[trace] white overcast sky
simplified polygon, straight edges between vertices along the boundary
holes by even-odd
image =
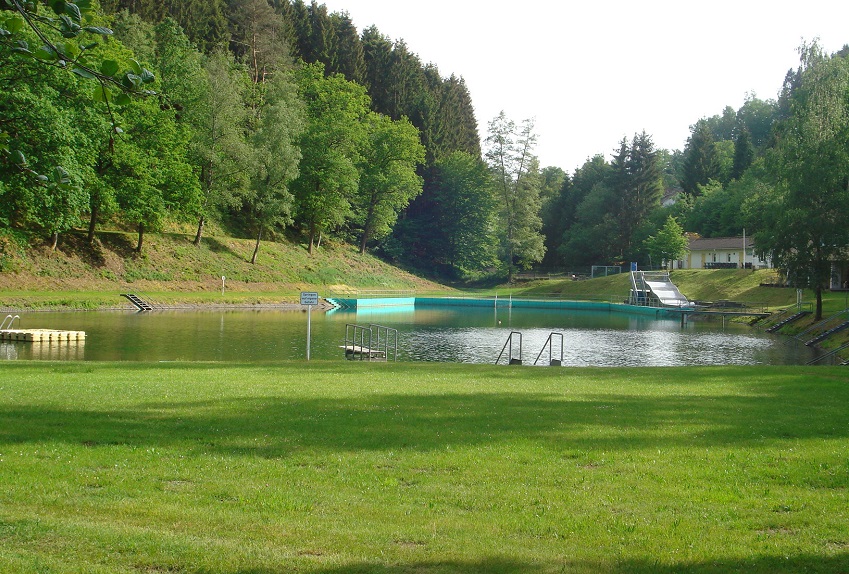
[[[434,63],[445,78],[453,73],[464,78],[471,94],[482,141],[486,136],[486,124],[502,110],[515,122],[534,117],[538,138],[537,153],[543,166],[558,166],[571,173],[591,156],[601,152],[608,158],[623,136],[629,138],[645,129],[659,148],[684,149],[691,125],[703,117],[719,114],[727,104],[738,110],[750,92],[762,99],[775,99],[788,69],[797,67],[799,44],[819,38],[821,46],[831,54],[849,42],[849,2],[842,0],[790,2],[785,0],[640,1],[468,0],[319,0],[332,12],[347,11],[360,32],[372,24],[392,40],[402,39],[426,63]]]

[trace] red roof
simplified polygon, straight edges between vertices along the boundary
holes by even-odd
[[[744,239],[741,235],[737,237],[697,238],[690,240],[689,247],[690,251],[706,251],[729,250],[738,250],[742,248]],[[746,248],[750,249],[754,247],[754,240],[749,236],[745,237]]]

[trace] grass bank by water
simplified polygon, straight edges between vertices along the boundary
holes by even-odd
[[[5,363],[0,378],[0,572],[109,572],[300,573],[751,572],[833,572],[849,570],[849,379],[844,368],[747,367],[612,369],[519,368],[426,364],[295,363],[267,366],[212,364]]]
[[[326,242],[311,256],[303,245],[284,242],[262,242],[256,265],[249,262],[254,246],[253,240],[206,236],[198,247],[192,244],[193,236],[181,233],[147,234],[142,254],[134,252],[135,235],[126,233],[104,232],[99,234],[94,245],[87,244],[82,233],[63,234],[59,250],[53,252],[45,245],[24,249],[9,238],[0,238],[0,308],[92,308],[116,306],[122,303],[120,292],[141,293],[162,304],[260,304],[298,301],[298,291],[320,289],[323,295],[332,291],[367,290],[386,290],[449,291],[445,287],[392,266],[371,255],[361,255],[350,245]],[[222,277],[226,278],[222,295]]]

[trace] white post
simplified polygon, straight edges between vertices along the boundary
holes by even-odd
[[[221,279],[222,281],[222,296],[224,295],[225,289],[225,276],[222,275]]]
[[[306,354],[306,358],[308,362],[310,359],[310,352],[311,330],[311,311],[312,305],[308,305],[308,318],[307,333]]]
[[[300,304],[308,307],[307,341],[306,344],[306,356],[308,362],[310,359],[311,329],[311,307],[318,304],[318,292],[301,292],[300,297]]]

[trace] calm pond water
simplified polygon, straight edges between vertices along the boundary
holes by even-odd
[[[398,329],[398,360],[480,363],[494,364],[511,331],[522,332],[524,364],[533,364],[551,332],[563,333],[563,364],[571,366],[658,366],[736,364],[802,364],[814,356],[812,350],[787,338],[765,334],[744,325],[691,322],[682,328],[679,319],[658,320],[642,316],[594,311],[569,311],[462,308],[408,308],[384,308],[368,312],[312,312],[311,357],[320,360],[345,360],[342,349],[347,323],[378,324]],[[306,358],[307,313],[271,310],[212,310],[200,311],[22,313],[16,328],[44,328],[86,331],[85,343],[0,343],[0,359],[120,361],[216,361],[265,362]],[[555,341],[554,358],[560,357],[560,343]],[[539,363],[547,362],[550,353],[546,349]]]

